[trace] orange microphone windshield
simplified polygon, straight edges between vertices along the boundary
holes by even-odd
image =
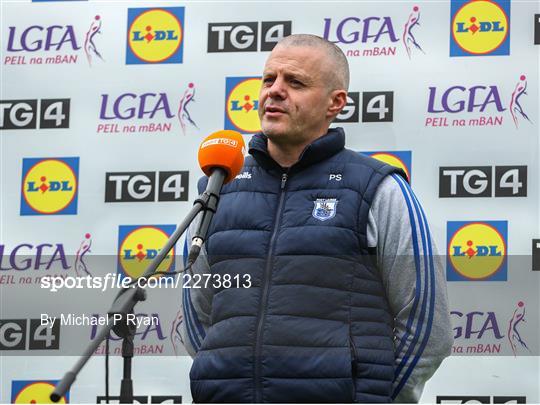
[[[238,132],[230,130],[220,130],[206,137],[199,147],[198,156],[199,165],[204,173],[209,177],[213,169],[218,167],[223,169],[228,173],[224,183],[232,181],[239,173],[243,166],[245,150],[245,144],[242,135]]]

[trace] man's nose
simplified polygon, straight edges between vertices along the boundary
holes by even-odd
[[[286,98],[286,91],[285,84],[283,80],[279,78],[276,78],[272,84],[268,91],[268,96],[271,98],[277,98],[282,99]]]

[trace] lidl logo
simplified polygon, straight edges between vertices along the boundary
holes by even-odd
[[[23,159],[22,175],[22,193],[20,215],[73,215],[77,214],[78,179],[79,161],[79,157],[67,157],[63,158],[27,158]]]
[[[128,9],[128,26],[126,56],[126,64],[171,63],[183,63],[184,7],[165,7],[163,8],[132,8]]]
[[[259,103],[258,99],[262,81],[260,77],[228,77],[226,81],[225,112],[225,129],[234,130],[244,133],[254,133],[260,131],[260,122],[258,114]]]
[[[450,56],[471,56],[494,55],[509,55],[510,51],[510,0],[451,0],[451,25]]]
[[[119,226],[118,261],[117,271],[123,277],[130,277],[133,279],[140,277],[154,258],[158,255],[161,249],[175,230],[176,225],[141,225],[133,226]],[[161,272],[174,272],[174,253],[175,249],[173,248],[157,269]]]
[[[407,176],[410,184],[411,181],[412,151],[379,151],[375,152],[360,152],[363,154],[371,157],[393,166],[397,167],[403,170]]]
[[[447,280],[452,281],[507,281],[507,221],[472,221],[468,222],[456,221],[448,221],[447,226]]]
[[[16,404],[53,404],[49,397],[58,381],[52,380],[43,380],[39,381],[33,380],[12,380],[11,399],[11,403]],[[69,390],[65,396],[60,399],[57,403],[69,403]]]

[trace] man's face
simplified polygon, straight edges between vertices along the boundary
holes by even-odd
[[[267,135],[272,142],[279,145],[295,145],[304,143],[324,134],[327,128],[328,109],[331,103],[331,96],[328,86],[329,75],[320,67],[325,64],[325,53],[318,48],[297,46],[287,47],[282,47],[278,45],[274,49],[268,59],[264,68],[263,81],[259,97],[259,107],[258,111],[263,133]]]

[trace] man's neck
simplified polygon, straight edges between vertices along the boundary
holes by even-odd
[[[280,166],[284,168],[288,168],[295,164],[299,160],[300,156],[306,147],[312,143],[317,139],[325,135],[327,132],[326,130],[324,133],[309,140],[304,143],[292,145],[282,144],[275,143],[268,139],[268,152],[272,159],[277,162]]]
[[[284,147],[283,145],[278,145],[269,140],[268,143],[268,153],[281,167],[286,168],[290,167],[297,162],[302,152],[307,145],[297,145]]]

